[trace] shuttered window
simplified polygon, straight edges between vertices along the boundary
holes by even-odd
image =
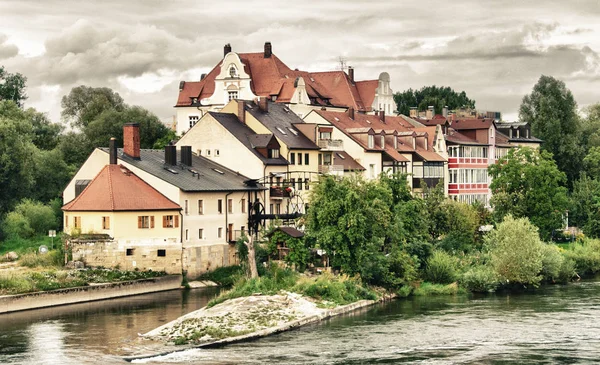
[[[142,229],[153,228],[154,228],[154,216],[138,216],[138,228]]]
[[[104,230],[109,230],[110,228],[110,217],[108,216],[103,216],[102,219],[102,226]]]

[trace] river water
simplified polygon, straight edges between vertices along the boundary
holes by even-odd
[[[234,364],[385,364],[408,363],[437,364],[600,364],[600,281],[586,281],[563,286],[551,286],[525,293],[469,296],[422,297],[397,300],[313,325],[247,343],[235,344],[216,349],[194,349],[142,361],[139,363]],[[120,363],[119,351],[138,335],[202,306],[217,293],[213,290],[174,291],[107,301],[30,311],[0,316],[0,363],[35,364],[97,364]]]

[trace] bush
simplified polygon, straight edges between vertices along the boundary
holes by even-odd
[[[542,267],[542,253],[545,246],[539,238],[538,229],[526,218],[514,219],[510,214],[497,227],[486,236],[486,244],[490,250],[492,266],[500,278],[503,282],[513,284],[532,285],[537,286],[543,277],[540,274]]]
[[[457,275],[457,259],[443,251],[434,251],[434,252],[427,262],[427,266],[424,273],[424,279],[432,283],[441,284],[448,284],[456,281]]]
[[[573,243],[571,250],[564,251],[566,258],[572,260],[574,263],[576,271],[581,275],[591,275],[600,272],[600,240],[596,239],[586,239],[581,243]]]
[[[557,246],[550,244],[545,245],[542,251],[542,267],[541,274],[546,281],[556,282],[561,274],[561,270],[563,262],[565,259]]]
[[[20,266],[31,267],[61,267],[63,264],[63,256],[59,250],[53,250],[43,254],[36,252],[31,252],[21,255],[19,259]]]
[[[237,265],[227,266],[218,268],[213,271],[206,273],[198,277],[197,280],[210,280],[222,286],[230,287],[239,279],[244,276],[245,272],[244,267]]]
[[[459,281],[462,287],[472,292],[492,292],[499,286],[498,277],[493,268],[484,265],[480,265],[472,268],[465,272],[461,277]]]
[[[445,285],[441,284],[434,284],[425,282],[418,287],[413,290],[413,295],[418,296],[444,295],[450,295],[463,294],[466,292],[455,283]]]
[[[15,207],[15,212],[22,214],[28,221],[35,234],[46,235],[50,229],[57,229],[57,218],[51,206],[45,205],[39,202],[34,201],[27,199],[25,199]]]
[[[31,227],[27,218],[20,213],[14,211],[9,213],[8,213],[3,222],[2,229],[5,236],[11,239],[26,238],[30,238],[34,235],[34,231]]]

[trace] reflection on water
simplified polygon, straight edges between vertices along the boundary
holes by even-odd
[[[281,363],[286,364],[310,363],[317,364],[412,363],[443,364],[495,364],[600,363],[600,282],[583,282],[565,286],[553,286],[530,293],[448,297],[424,297],[399,300],[355,313],[248,343],[237,344],[217,349],[195,349],[137,362],[142,363],[247,364]],[[215,293],[193,292],[176,292],[148,295],[146,300],[136,303],[137,297],[96,304],[96,308],[84,307],[63,314],[39,311],[24,312],[6,321],[6,316],[0,316],[0,363],[84,363],[97,364],[118,362],[118,349],[127,346],[127,341],[135,338],[137,332],[144,332],[202,305]]]

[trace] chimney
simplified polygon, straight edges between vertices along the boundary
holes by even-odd
[[[354,83],[354,70],[352,66],[349,66],[348,69],[348,75],[351,82]]]
[[[379,113],[379,117],[382,122],[385,123],[385,110],[380,110]]]
[[[264,58],[270,58],[272,54],[272,47],[271,42],[265,42],[264,47]]]
[[[207,74],[206,73],[202,73],[200,78],[200,82],[201,81],[205,78]]]
[[[238,118],[241,123],[245,124],[245,101],[241,100],[237,100],[238,106]]]
[[[442,115],[446,118],[448,115],[448,106],[444,106],[442,110]]]
[[[264,112],[268,112],[268,102],[267,97],[266,97],[262,96],[264,97],[259,97],[258,101],[258,105],[260,109]]]
[[[230,44],[229,43],[224,46],[224,55],[225,57],[228,53],[232,52],[232,48]]]
[[[112,165],[116,165],[117,163],[117,154],[116,139],[113,137],[111,137],[109,143],[109,163]]]
[[[165,165],[175,166],[177,165],[177,161],[176,146],[170,144],[166,146],[165,147]]]
[[[347,111],[348,117],[349,115],[350,119],[353,119],[354,121],[354,117],[355,115],[354,114],[355,112],[353,107],[349,107]]]
[[[192,166],[192,150],[191,146],[181,146],[180,155],[180,162],[184,165],[188,166]]]
[[[140,160],[140,142],[139,123],[126,123],[123,128],[123,139],[124,147],[123,152],[130,157]]]
[[[418,117],[418,112],[417,107],[410,107],[410,112],[409,116],[412,118],[414,118]]]
[[[183,90],[185,85],[185,81],[180,81],[179,86],[179,91],[182,91]]]
[[[429,105],[426,114],[426,119],[433,119],[434,113],[434,107]]]

